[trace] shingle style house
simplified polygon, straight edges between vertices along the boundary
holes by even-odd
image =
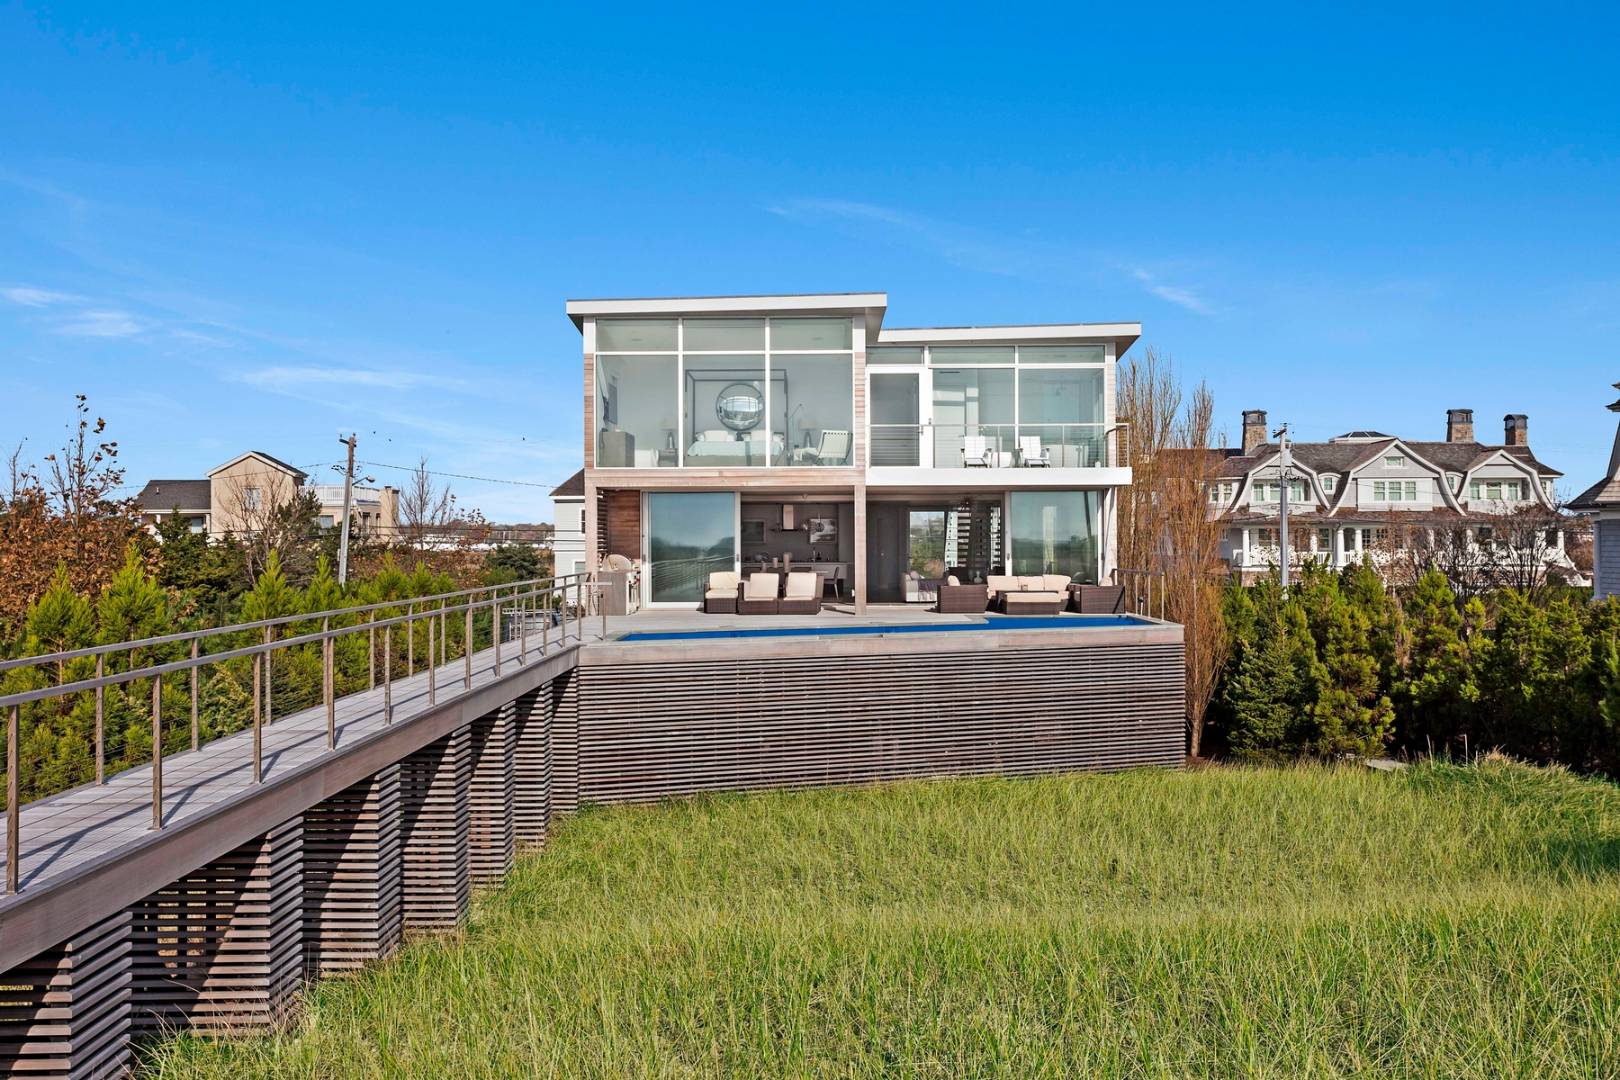
[[[1620,593],[1620,427],[1617,428],[1606,476],[1576,496],[1569,504],[1570,511],[1592,516],[1593,521],[1593,583],[1594,599],[1601,600]],[[1620,399],[1607,406],[1610,412],[1620,413]],[[1615,383],[1615,389],[1620,389],[1620,383]]]
[[[1556,514],[1555,482],[1564,474],[1537,459],[1529,445],[1527,416],[1506,415],[1502,443],[1482,443],[1475,438],[1472,409],[1451,409],[1447,415],[1446,439],[1439,441],[1408,439],[1373,430],[1354,430],[1322,442],[1292,442],[1293,478],[1289,488],[1290,549],[1295,559],[1313,558],[1341,567],[1373,554],[1375,563],[1407,542],[1435,543],[1436,534],[1466,532],[1470,543],[1490,540],[1495,523],[1536,512]],[[1228,522],[1222,552],[1236,571],[1266,573],[1279,559],[1278,519],[1281,488],[1278,445],[1270,440],[1264,410],[1243,413],[1243,445],[1211,452],[1219,457],[1209,489],[1210,510]],[[1565,562],[1561,534],[1549,558]]]

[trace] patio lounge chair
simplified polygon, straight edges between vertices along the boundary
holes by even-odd
[[[1051,463],[1049,452],[1043,447],[1039,436],[1020,436],[1018,442],[1020,463],[1025,467],[1049,467]]]
[[[988,605],[988,587],[983,584],[963,584],[957,575],[948,575],[944,584],[938,587],[936,610],[940,613],[976,614],[984,612]]]
[[[818,614],[821,609],[820,589],[821,577],[813,571],[795,571],[787,574],[782,598],[778,602],[776,611],[780,614],[798,614],[811,615]]]
[[[988,447],[988,439],[983,436],[963,436],[963,463],[965,467],[989,467],[991,463],[991,453]]]
[[[1108,585],[1070,584],[1069,589],[1071,609],[1076,612],[1087,614],[1124,614],[1124,586]]]
[[[710,574],[704,600],[704,612],[712,614],[736,614],[741,582],[741,575],[733,571],[715,571]]]
[[[806,447],[794,450],[791,456],[792,464],[797,465],[826,466],[834,466],[847,464],[852,444],[852,435],[850,431],[838,430],[823,430],[815,448]]]
[[[750,574],[741,586],[737,603],[737,613],[747,615],[778,614],[778,587],[779,575],[774,573],[755,572]]]

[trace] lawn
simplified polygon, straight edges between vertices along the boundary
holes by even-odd
[[[1620,789],[1557,772],[1503,764],[1419,767],[1388,775],[1353,768],[1221,769],[1021,780],[975,780],[703,799],[654,807],[588,811],[563,823],[547,853],[521,860],[504,888],[481,899],[465,934],[417,941],[386,966],[314,989],[299,1024],[284,1036],[226,1044],[181,1037],[155,1048],[147,1062],[152,1076],[666,1077],[1258,1076],[1592,1077],[1620,1075]]]

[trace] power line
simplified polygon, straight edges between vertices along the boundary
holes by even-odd
[[[483,482],[551,489],[559,485],[553,483],[543,483],[472,475],[432,470],[424,470],[430,475]],[[418,472],[418,467],[408,467],[371,461],[361,461],[359,464],[377,468],[384,468],[413,473]]]

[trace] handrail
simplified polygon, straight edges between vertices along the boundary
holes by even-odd
[[[384,724],[392,723],[393,629],[404,625],[408,636],[407,676],[415,671],[415,623],[428,622],[428,704],[439,701],[438,670],[450,662],[446,617],[456,612],[464,616],[462,693],[472,691],[475,639],[474,612],[489,609],[494,675],[501,675],[503,642],[509,628],[501,613],[517,614],[518,664],[528,663],[531,614],[544,610],[540,654],[551,650],[551,611],[560,613],[559,648],[569,642],[569,609],[577,599],[582,604],[573,621],[573,641],[584,642],[584,622],[595,598],[604,639],[607,631],[606,604],[601,601],[606,584],[581,573],[526,580],[297,615],[22,658],[6,663],[4,670],[96,655],[96,677],[0,696],[7,732],[7,823],[6,894],[20,892],[21,765],[19,748],[22,706],[94,691],[96,704],[95,784],[106,784],[102,721],[105,688],[152,679],[152,829],[163,829],[163,767],[162,684],[165,676],[190,671],[192,750],[199,748],[197,670],[243,658],[252,660],[252,784],[263,783],[262,727],[275,719],[271,697],[274,651],[319,644],[322,664],[321,696],[326,712],[327,752],[335,751],[336,639],[352,634],[367,634],[367,683],[376,688],[376,631],[383,630],[382,714]],[[107,652],[191,641],[190,656],[108,674],[103,659]],[[201,653],[196,644],[202,637],[264,629],[263,640],[214,653]],[[271,631],[275,626],[318,621],[320,629],[277,640]],[[371,615],[336,627],[334,617]],[[404,607],[406,612],[375,618],[375,612]]]
[[[35,666],[44,662],[69,660],[197,639],[248,630],[268,628],[306,620],[367,612],[405,603],[423,603],[504,588],[563,580],[574,577],[587,578],[587,574],[571,574],[474,587],[449,592],[381,601],[371,604],[276,617],[251,622],[179,632],[140,639],[40,654],[0,661],[0,672],[23,666]]]

